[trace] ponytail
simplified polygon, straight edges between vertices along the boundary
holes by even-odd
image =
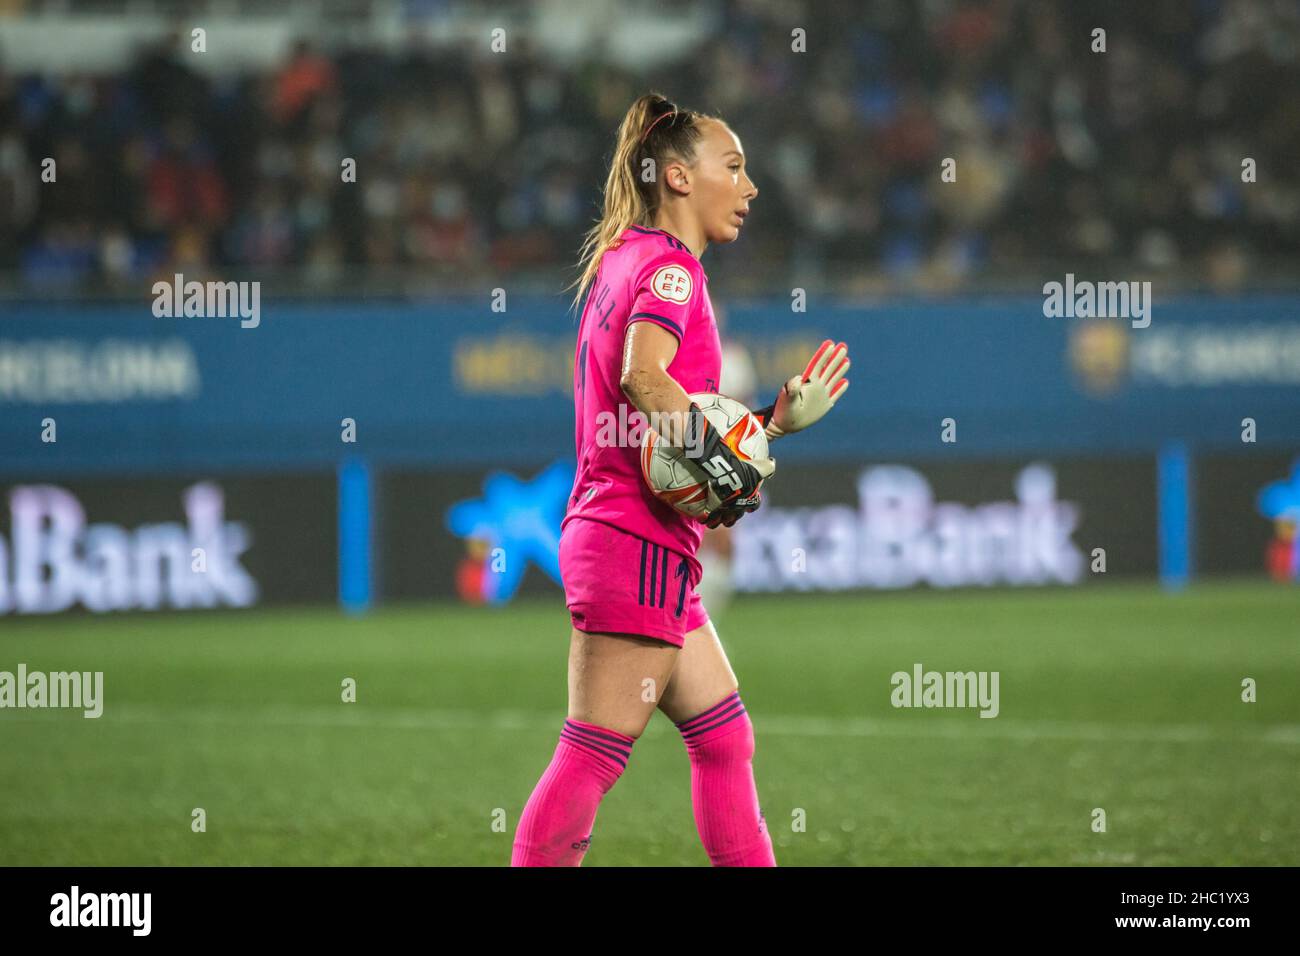
[[[700,123],[706,114],[680,109],[659,93],[653,92],[639,97],[630,107],[621,123],[604,193],[603,215],[586,234],[579,253],[580,276],[570,285],[578,288],[572,305],[575,310],[594,279],[604,252],[631,225],[651,226],[660,201],[658,186],[659,169],[674,158],[693,163],[696,145],[702,134]],[[642,172],[652,170],[648,182]]]

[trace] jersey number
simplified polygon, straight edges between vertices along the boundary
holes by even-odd
[[[610,294],[610,286],[607,284],[602,287],[593,304],[594,314],[599,315],[598,327],[604,331],[610,328],[608,320],[616,304]]]

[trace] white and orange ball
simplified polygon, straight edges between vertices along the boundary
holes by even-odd
[[[687,456],[682,448],[669,445],[658,432],[648,426],[644,435],[641,453],[642,475],[647,485],[658,498],[682,513],[702,519],[708,512],[708,474],[697,459]],[[690,394],[690,400],[698,405],[709,422],[722,436],[724,442],[741,460],[750,461],[769,457],[768,439],[761,424],[743,404],[727,396],[713,393]]]

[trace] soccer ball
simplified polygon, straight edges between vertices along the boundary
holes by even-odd
[[[707,483],[710,477],[697,458],[687,457],[682,448],[670,446],[653,428],[646,427],[641,452],[642,475],[648,487],[658,498],[684,514],[702,519],[708,512]],[[724,441],[740,459],[749,461],[769,457],[768,440],[762,426],[743,404],[727,396],[713,393],[697,393],[689,396],[701,409],[711,425],[721,433]]]

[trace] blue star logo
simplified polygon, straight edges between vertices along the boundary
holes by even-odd
[[[1257,496],[1257,508],[1265,517],[1292,525],[1291,542],[1290,573],[1293,578],[1300,580],[1300,458],[1293,463],[1291,477],[1267,484]]]
[[[1271,519],[1300,523],[1300,458],[1292,466],[1292,473],[1289,479],[1282,479],[1266,485],[1260,492],[1257,498],[1257,508],[1263,516]]]
[[[560,529],[575,476],[574,466],[566,461],[556,461],[528,482],[504,471],[491,472],[484,481],[482,498],[459,501],[448,510],[446,522],[448,529],[458,537],[485,540],[493,550],[484,579],[485,599],[494,604],[505,604],[515,595],[530,561],[536,564],[558,584],[562,584],[558,555]]]

